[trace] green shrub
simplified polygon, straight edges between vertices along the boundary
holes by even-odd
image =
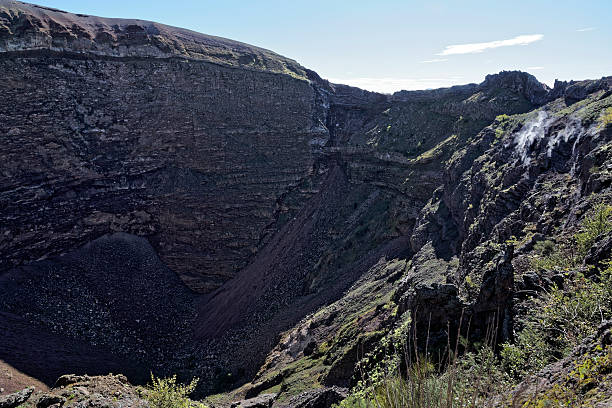
[[[457,374],[454,383],[455,394],[464,404],[458,406],[481,406],[482,402],[493,396],[498,395],[508,390],[512,385],[512,381],[510,377],[504,370],[499,358],[490,346],[485,345],[478,347],[477,351],[465,353],[457,364]]]
[[[418,364],[414,364],[409,370],[408,377],[404,378],[397,373],[385,376],[364,390],[356,392],[340,403],[337,407],[344,408],[423,408],[427,407],[436,408],[447,408],[447,397],[450,383],[436,374],[432,364],[425,360],[421,360]]]
[[[509,120],[510,118],[510,116],[506,114],[501,114],[497,116],[496,115],[495,121],[500,122],[504,122]]]
[[[510,124],[510,116],[509,116],[505,114],[500,114],[502,115],[498,115],[495,119],[495,134],[496,138],[500,138],[504,135]]]
[[[568,270],[575,266],[577,262],[577,258],[574,250],[565,250],[568,248],[575,248],[571,243],[564,242],[561,244],[556,244],[554,241],[548,240],[537,242],[534,246],[534,251],[536,255],[531,260],[532,267],[537,270],[556,270],[554,269]]]
[[[371,385],[354,393],[337,406],[341,408],[461,408],[481,406],[485,400],[507,390],[511,384],[509,376],[503,372],[501,363],[491,348],[487,346],[480,346],[476,351],[467,353],[460,359],[450,358],[451,362],[444,372],[440,373],[428,359],[421,357],[415,362],[410,365],[404,376],[397,372],[390,372]]]
[[[561,240],[558,244],[552,241],[548,240],[537,242],[534,247],[535,256],[532,259],[532,266],[537,270],[552,270],[556,269],[567,270],[574,268],[582,263],[589,250],[598,239],[606,234],[612,232],[612,205],[601,203],[594,206],[592,210],[587,213],[582,223],[580,231],[575,234],[570,239]]]
[[[581,232],[575,234],[575,238],[578,248],[578,256],[584,258],[592,246],[597,240],[597,238],[606,234],[612,231],[612,206],[610,205],[601,203],[595,206],[595,207],[585,218],[582,224]]]
[[[602,119],[603,127],[612,126],[612,107],[605,109]]]
[[[151,408],[192,408],[190,407],[207,408],[202,404],[191,401],[188,397],[195,389],[199,379],[194,379],[187,385],[177,384],[176,375],[166,378],[157,378],[151,373],[151,383],[148,387],[144,395],[145,399],[149,402]]]
[[[525,402],[522,406],[526,408],[565,407],[586,407],[601,406],[595,404],[608,399],[609,395],[610,378],[612,373],[612,346],[607,346],[605,350],[601,349],[602,353],[594,356],[587,353],[577,362],[575,362],[575,368],[565,377],[561,383],[554,384],[551,388]]]
[[[504,367],[514,378],[518,380],[541,369],[546,365],[568,354],[574,346],[587,337],[595,333],[597,327],[602,321],[612,318],[612,266],[590,280],[580,274],[566,281],[563,289],[556,287],[539,297],[532,300],[523,327],[513,344],[507,343],[503,345],[501,354]]]

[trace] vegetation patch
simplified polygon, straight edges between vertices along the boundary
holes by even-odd
[[[562,270],[566,271],[579,266],[590,249],[598,238],[611,232],[612,230],[612,205],[601,203],[595,206],[586,216],[582,224],[581,230],[569,238],[561,238],[558,244],[557,242],[550,240],[541,241],[535,244],[535,255],[532,260],[533,267],[537,270]]]
[[[604,127],[608,127],[612,125],[612,107],[605,109],[602,119],[602,123]]]
[[[143,391],[143,396],[149,403],[151,408],[207,408],[204,404],[198,403],[193,401],[188,398],[190,394],[194,391],[198,383],[198,379],[194,379],[188,384],[178,384],[176,375],[166,378],[159,378],[151,374],[151,384]]]
[[[575,363],[574,369],[569,373],[561,383],[555,384],[549,389],[529,400],[522,405],[525,408],[571,407],[585,406],[592,407],[610,397],[609,391],[612,386],[612,346],[607,346],[605,350],[599,346],[598,355],[585,354],[580,361]]]

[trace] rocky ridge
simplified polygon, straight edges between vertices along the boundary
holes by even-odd
[[[109,408],[132,407],[145,408],[150,406],[143,396],[143,392],[130,384],[125,376],[109,374],[105,376],[65,375],[58,378],[52,389],[45,392],[31,388],[11,395],[8,400],[18,398],[20,402],[16,405],[2,405],[0,396],[0,405],[4,408],[46,408],[50,407],[55,408],[59,407],[74,408]]]
[[[11,0],[3,0],[0,4],[0,52],[16,52],[46,50],[55,52],[114,57],[159,58],[184,58],[235,67],[287,74],[303,79],[307,78],[307,72],[296,62],[264,49],[219,37],[212,36],[149,21],[114,18],[103,18],[81,14],[75,14],[52,8]]]

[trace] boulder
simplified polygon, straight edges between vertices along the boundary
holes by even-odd
[[[63,375],[56,380],[54,387],[55,388],[63,387],[80,382],[86,381],[88,377],[88,376],[77,375],[73,374],[65,374],[67,375]]]
[[[66,402],[66,398],[60,396],[48,394],[43,394],[39,399],[36,406],[38,408],[47,408],[53,406],[57,404],[61,406]]]
[[[277,407],[290,408],[327,408],[342,401],[347,395],[347,388],[335,387],[324,388],[307,391],[292,398],[287,404],[279,405]]]
[[[271,407],[274,400],[277,394],[271,393],[273,394],[264,394],[251,398],[234,402],[231,404],[231,408],[267,408]]]
[[[34,391],[34,387],[29,387],[21,391],[14,393],[8,395],[0,398],[0,408],[13,408],[18,406],[22,404],[28,400]]]

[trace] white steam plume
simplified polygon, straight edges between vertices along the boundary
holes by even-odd
[[[544,136],[548,127],[552,121],[548,116],[547,112],[542,110],[538,114],[537,118],[525,124],[522,130],[516,134],[515,139],[517,152],[520,156],[524,164],[529,164],[530,160],[528,156],[529,150],[534,141],[542,139]]]

